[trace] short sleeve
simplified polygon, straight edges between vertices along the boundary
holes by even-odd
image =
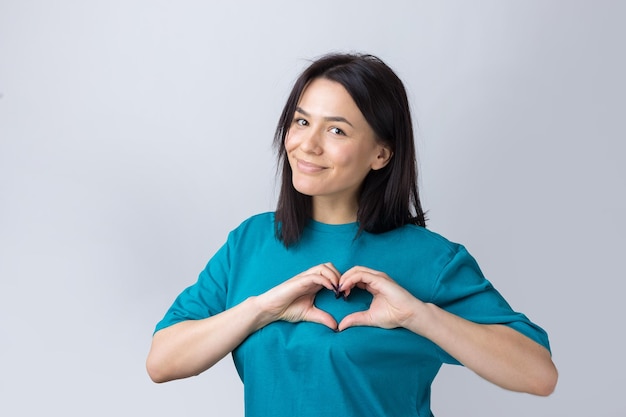
[[[476,323],[485,324],[500,324],[509,326],[550,350],[548,336],[543,329],[529,320],[524,314],[514,311],[503,297],[483,275],[476,261],[463,246],[457,245],[456,252],[442,270],[436,282],[431,302],[449,312]],[[459,364],[459,362],[440,348],[443,363]]]
[[[216,253],[201,272],[196,283],[185,289],[176,299],[163,318],[156,326],[155,332],[162,329],[183,321],[203,319],[219,313],[225,310],[230,265],[229,258],[230,250],[228,241]]]

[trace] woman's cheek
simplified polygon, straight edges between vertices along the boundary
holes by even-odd
[[[287,133],[285,137],[284,142],[285,149],[289,151],[292,146],[293,148],[293,144],[294,140],[293,135],[291,129],[287,132]]]

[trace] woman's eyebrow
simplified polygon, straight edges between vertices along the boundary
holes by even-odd
[[[327,116],[322,118],[326,121],[330,121],[343,122],[347,124],[352,127],[354,127],[346,118],[339,116]],[[307,117],[311,117],[311,115],[300,107],[296,107],[296,111]]]

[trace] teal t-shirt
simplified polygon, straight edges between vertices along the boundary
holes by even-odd
[[[463,246],[451,242],[425,228],[409,225],[381,234],[362,233],[357,237],[358,224],[329,225],[310,220],[299,243],[287,249],[274,235],[274,213],[265,213],[250,218],[230,233],[227,241],[208,263],[196,282],[181,293],[156,327],[156,331],[181,321],[206,318],[236,305],[251,296],[258,295],[309,268],[330,261],[342,273],[354,266],[360,265],[384,272],[422,301],[433,303],[450,312],[478,323],[508,325],[549,349],[547,334],[523,314],[513,311],[505,300],[484,277],[475,261]],[[391,417],[432,416],[430,408],[430,389],[432,381],[443,363],[459,364],[456,360],[432,342],[405,329],[388,330],[371,327],[353,327],[338,333],[320,324],[304,322],[299,323],[275,322],[250,335],[233,353],[234,362],[244,385],[245,410],[248,417],[271,417],[380,416]],[[369,293],[355,288],[348,299],[336,299],[333,292],[323,289],[316,296],[315,305],[331,314],[338,322],[349,313],[367,309],[372,298]]]

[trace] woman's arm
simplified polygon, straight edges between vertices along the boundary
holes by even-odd
[[[339,289],[349,296],[350,290],[355,286],[367,290],[374,296],[369,309],[346,316],[339,325],[340,331],[352,326],[375,326],[385,328],[403,327],[431,340],[468,368],[484,378],[506,389],[546,396],[553,392],[559,375],[547,349],[517,331],[502,325],[483,325],[472,322],[450,313],[430,303],[422,302],[396,283],[384,273],[362,267],[356,267],[345,273],[341,280]]]
[[[146,365],[149,376],[155,382],[159,383],[196,375],[208,369],[237,347],[246,337],[264,325],[256,299],[251,297],[234,307],[214,316],[199,320],[189,320],[181,322],[160,330],[154,334]]]
[[[337,323],[329,314],[318,309],[313,304],[315,295],[322,287],[335,291],[338,284],[339,274],[332,264],[323,264],[312,268],[302,273],[258,296],[250,297],[241,303],[221,313],[204,319],[184,321],[160,330],[154,334],[146,365],[149,376],[156,382],[164,382],[196,375],[208,369],[232,351],[252,333],[274,321],[281,320],[294,322],[301,321],[309,321],[323,324],[333,329],[337,329]]]
[[[430,303],[422,303],[416,299],[415,314],[403,325],[408,329],[431,340],[468,368],[489,381],[505,389],[544,396],[550,395],[554,390],[559,376],[548,350],[536,342],[515,330],[503,325],[485,325],[472,322],[450,313]]]

